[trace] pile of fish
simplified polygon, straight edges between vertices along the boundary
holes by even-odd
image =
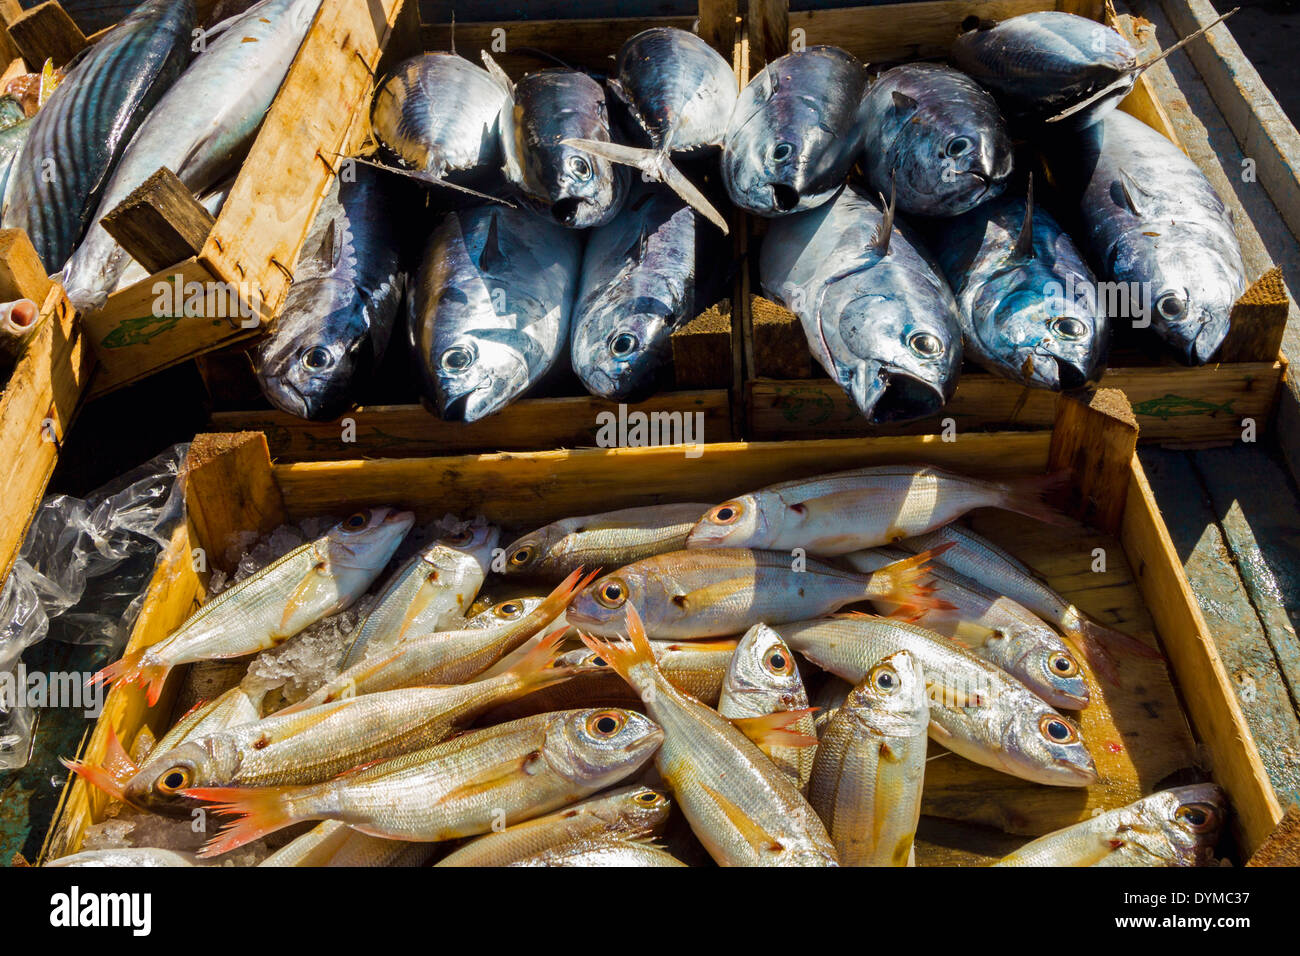
[[[912,864],[930,740],[961,758],[1042,786],[1079,788],[1099,783],[1097,769],[1073,712],[1090,706],[1088,674],[1114,675],[1119,655],[1159,656],[1146,644],[1088,618],[1012,556],[955,521],[978,508],[997,508],[1061,526],[1071,522],[1043,502],[1060,482],[1052,476],[986,482],[925,465],[863,468],[780,483],[724,502],[656,505],[556,520],[501,547],[501,531],[480,518],[456,525],[400,563],[375,592],[330,675],[287,706],[244,682],[187,712],[153,747],[130,755],[113,737],[103,765],[68,763],[79,775],[146,817],[171,814],[189,824],[199,806],[232,820],[195,855],[173,847],[100,847],[56,864],[198,865],[286,831],[264,865],[397,865],[670,866],[711,860],[722,865],[905,865]],[[152,706],[172,669],[191,662],[242,658],[287,641],[370,593],[415,523],[413,513],[380,506],[353,515],[209,600],[171,635],[108,666],[97,680],[143,684]],[[1228,808],[1222,791],[1209,782],[1160,792],[1036,839],[1001,861],[1001,865],[1192,865],[1210,862]]]

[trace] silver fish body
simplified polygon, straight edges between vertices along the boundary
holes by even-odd
[[[813,355],[871,423],[888,423],[925,417],[938,411],[954,392],[963,352],[957,305],[949,287],[920,245],[895,222],[886,252],[879,252],[884,212],[864,193],[850,184],[832,201],[810,212],[775,220],[764,239],[760,255],[760,275],[763,292],[798,315]]]
[[[1226,797],[1218,786],[1206,783],[1173,788],[1152,794],[1126,806],[1101,813],[1079,823],[1035,839],[995,864],[999,866],[1192,866],[1212,865],[1214,849],[1227,812]]]
[[[778,58],[751,80],[737,99],[724,142],[721,176],[733,204],[754,214],[773,218],[811,209],[829,201],[843,183],[862,146],[860,106],[867,79],[863,64],[850,54],[836,47],[816,46]]]
[[[896,195],[897,208],[906,213],[929,216],[956,216],[1003,192],[1013,168],[1013,146],[996,104],[986,92],[962,73],[938,64],[916,63],[895,67],[880,75],[863,98],[864,164],[871,189],[885,196]]]
[[[618,95],[627,103],[657,149],[669,151],[689,151],[722,144],[738,95],[736,76],[727,60],[697,35],[680,29],[656,27],[633,35],[620,48],[615,69],[617,81],[610,81]]]
[[[652,394],[670,363],[672,330],[694,317],[696,307],[697,219],[695,212],[664,186],[638,183],[621,211],[611,221],[593,231],[587,239],[573,320],[570,352],[573,369],[591,394],[614,401],[636,402]]]
[[[427,864],[437,849],[431,844],[390,840],[362,833],[337,821],[329,820],[320,824],[270,855],[258,865],[265,867],[419,867]]]
[[[581,239],[575,232],[556,226],[525,211],[501,206],[485,206],[448,213],[428,244],[410,305],[409,329],[423,393],[445,420],[471,422],[480,420],[511,403],[551,370],[566,347],[581,258]]]
[[[1209,362],[1229,332],[1231,309],[1246,287],[1244,263],[1229,211],[1204,174],[1180,149],[1155,130],[1126,113],[1115,112],[1084,130],[1071,150],[1079,168],[1073,184],[1082,189],[1080,208],[1088,247],[1102,277],[1132,292],[1125,317],[1141,328],[1148,324],[1184,364],[1199,365]]]
[[[642,841],[606,839],[588,839],[567,843],[507,865],[523,867],[609,867],[618,868],[641,867],[678,867],[686,865],[662,848]]]

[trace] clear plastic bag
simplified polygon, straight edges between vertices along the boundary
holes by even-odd
[[[38,509],[11,572],[0,589],[0,678],[13,674],[24,649],[47,637],[70,643],[108,645],[118,652],[125,644],[142,603],[159,551],[163,548],[183,514],[183,466],[188,445],[178,444],[82,499],[64,495],[49,495]],[[17,694],[0,695],[0,770],[24,766],[29,749],[33,715]],[[4,686],[16,687],[16,677],[9,677]]]

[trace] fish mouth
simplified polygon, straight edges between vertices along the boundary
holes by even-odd
[[[1221,321],[1212,316],[1200,328],[1181,357],[1186,365],[1203,365],[1208,363],[1219,349],[1228,333],[1228,323],[1226,319]]]
[[[579,213],[583,204],[583,200],[577,197],[567,197],[556,202],[552,206],[552,216],[560,224],[570,228],[575,227]]]
[[[799,191],[786,184],[780,183],[771,183],[770,188],[773,208],[778,212],[787,213],[797,208],[800,198]]]
[[[882,370],[864,382],[855,378],[850,394],[858,408],[871,424],[900,423],[928,417],[938,412],[946,401],[943,391],[934,385],[907,373],[896,370]]]
[[[459,396],[443,403],[439,409],[440,417],[446,421],[462,423],[470,423],[477,420],[483,415],[470,409],[471,403],[478,390],[474,389]]]

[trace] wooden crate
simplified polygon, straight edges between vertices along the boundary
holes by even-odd
[[[1054,393],[1025,387],[981,370],[965,370],[952,400],[934,417],[901,425],[870,426],[841,389],[824,375],[811,357],[800,322],[787,310],[764,297],[753,275],[746,274],[740,300],[747,380],[745,385],[746,437],[759,440],[875,434],[917,434],[940,431],[943,420],[950,417],[958,430],[1049,427],[1058,401]],[[1244,419],[1253,419],[1260,435],[1271,417],[1286,367],[1279,350],[1290,304],[1278,268],[1261,276],[1239,301],[1233,314],[1233,329],[1215,364],[1197,368],[1161,363],[1131,352],[1115,352],[1100,385],[1124,390],[1134,406],[1144,442],[1213,442],[1241,440]],[[873,63],[943,57],[967,18],[1001,19],[1036,10],[1058,9],[1111,23],[1139,47],[1131,20],[1100,0],[943,0],[906,5],[786,12],[781,3],[763,5],[777,24],[762,32],[774,36],[796,35],[804,44],[831,43]],[[1120,106],[1183,147],[1149,79],[1143,75]]]
[[[200,366],[215,410],[210,425],[216,431],[260,430],[266,432],[273,456],[280,460],[407,456],[465,451],[526,450],[597,445],[603,412],[617,412],[619,405],[588,395],[575,377],[552,383],[483,421],[468,425],[445,422],[411,401],[416,395],[414,371],[409,372],[409,403],[360,405],[331,423],[309,422],[271,408],[258,393],[247,357],[242,352],[208,357]],[[487,51],[513,78],[555,64],[540,54],[550,54],[579,69],[607,72],[624,40],[652,26],[691,29],[695,17],[628,18],[606,19],[523,20],[486,23],[418,24],[418,31],[405,31],[389,51],[391,63],[424,50],[455,50],[471,62],[480,63],[480,51]],[[738,434],[742,369],[733,308],[738,282],[732,296],[683,325],[673,334],[675,385],[630,408],[648,415],[701,412],[707,442],[729,441]],[[700,0],[701,34],[732,60],[742,86],[748,45],[732,4]],[[359,103],[357,125],[364,126],[370,100]],[[403,20],[415,16],[416,3],[409,2]]]
[[[679,500],[720,500],[774,481],[855,466],[895,462],[927,462],[993,478],[1068,468],[1084,515],[1095,528],[1072,534],[999,512],[977,512],[973,526],[1037,568],[1054,587],[1097,618],[1161,647],[1169,662],[1124,657],[1124,688],[1092,686],[1092,705],[1081,713],[1083,731],[1101,771],[1101,782],[1087,789],[1040,787],[951,756],[928,763],[924,810],[928,815],[1029,837],[1085,819],[1098,807],[1114,807],[1198,772],[1209,772],[1230,794],[1238,849],[1244,857],[1262,842],[1282,815],[1276,798],[1135,454],[1136,428],[1123,393],[1102,389],[1089,406],[1068,398],[1061,405],[1054,430],[963,435],[953,443],[934,436],[714,445],[692,460],[678,449],[650,448],[272,465],[263,434],[200,435],[192,445],[187,493],[188,518],[162,557],[127,649],[136,651],[167,637],[204,599],[204,575],[195,572],[191,549],[203,548],[214,566],[230,568],[232,544],[290,521],[383,503],[412,508],[422,521],[447,512],[480,513],[512,530],[590,511],[594,499],[605,509]],[[82,759],[96,764],[104,758],[110,727],[129,748],[144,726],[159,735],[171,720],[185,668],[174,670],[156,707],[149,708],[139,687],[113,687]],[[46,859],[77,851],[88,824],[103,817],[107,797],[72,779],[46,845]],[[1092,573],[1096,548],[1105,549],[1106,570]],[[938,850],[921,861],[946,859]]]

